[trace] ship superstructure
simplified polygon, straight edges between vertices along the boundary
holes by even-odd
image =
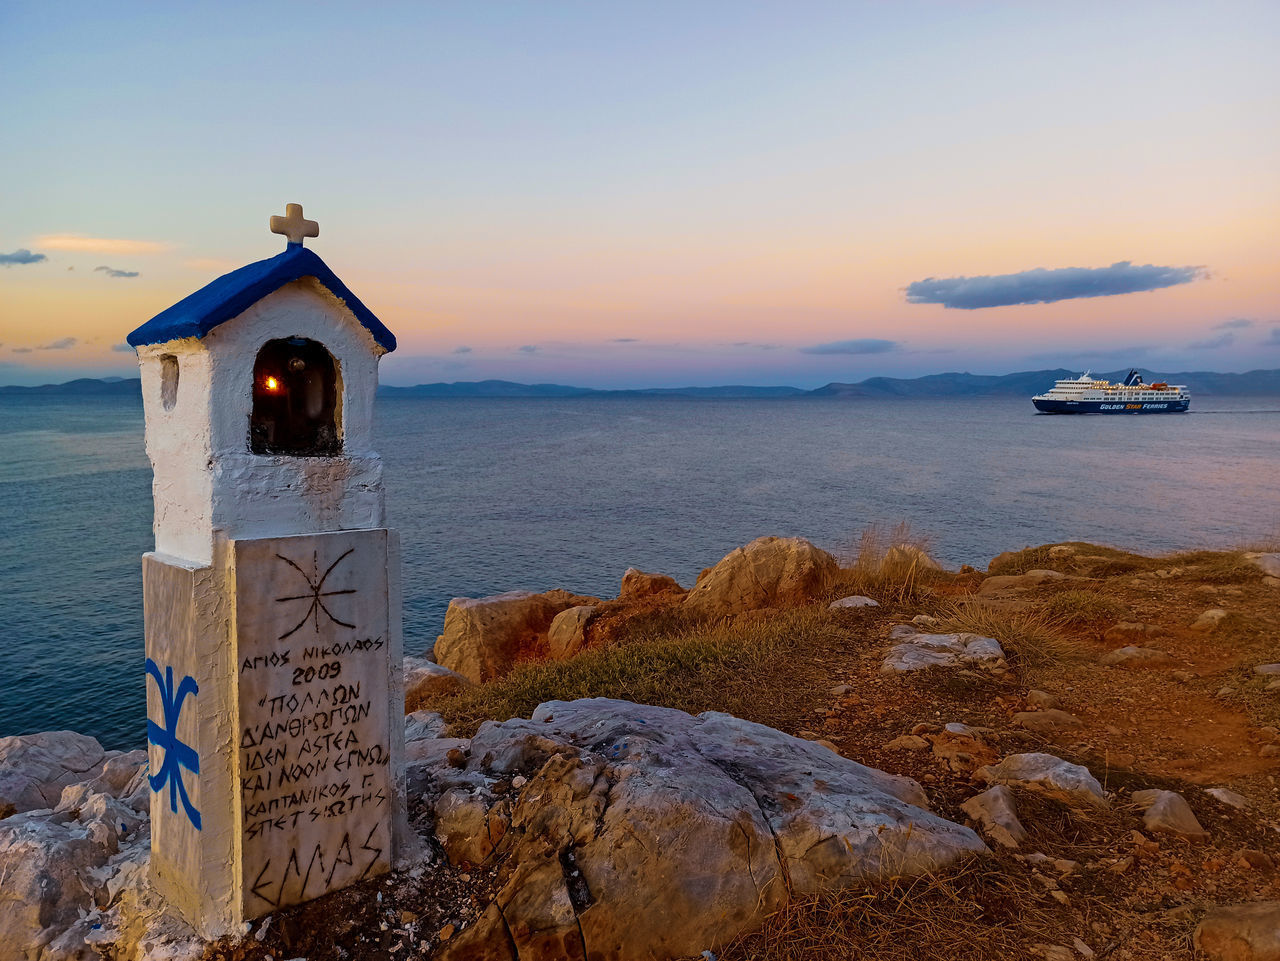
[[[1162,382],[1145,384],[1140,373],[1133,368],[1121,384],[1094,378],[1088,370],[1078,378],[1059,379],[1051,390],[1032,398],[1034,406],[1043,413],[1099,413],[1112,414],[1179,413],[1188,411],[1191,396],[1185,385],[1172,385]]]

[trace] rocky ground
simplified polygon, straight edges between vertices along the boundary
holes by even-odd
[[[716,957],[722,959],[927,958],[1280,958],[1280,554],[1205,551],[1155,559],[1085,544],[1049,545],[996,557],[985,571],[942,572],[917,548],[867,546],[843,564],[802,542],[764,538],[726,557],[686,592],[668,578],[629,570],[615,600],[553,592],[454,602],[434,657],[408,659],[410,802],[422,849],[399,872],[255,922],[247,938],[206,946],[184,941],[145,896],[145,830],[135,756],[99,757],[85,744],[53,750],[0,738],[0,802],[19,812],[0,823],[0,958],[63,959],[88,937],[105,957],[202,957],[213,959],[496,959]],[[37,903],[56,876],[59,904]]]

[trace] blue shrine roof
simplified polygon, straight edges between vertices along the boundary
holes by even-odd
[[[272,258],[247,265],[224,275],[158,314],[128,335],[127,342],[132,347],[162,343],[189,337],[203,337],[216,327],[240,314],[258,301],[287,283],[308,276],[314,277],[343,303],[372,335],[377,343],[389,352],[396,348],[396,337],[337,277],[313,251],[298,244],[289,244],[284,252]]]

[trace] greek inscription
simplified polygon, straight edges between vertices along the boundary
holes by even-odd
[[[389,868],[390,808],[394,796],[387,710],[390,697],[387,632],[385,542],[365,532],[340,533],[241,543],[260,574],[248,574],[242,582],[247,599],[237,607],[241,668],[239,730],[240,829],[243,843],[245,907],[257,913],[313,898]],[[379,550],[371,556],[359,545],[377,542]]]

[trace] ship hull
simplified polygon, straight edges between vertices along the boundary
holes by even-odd
[[[1182,413],[1188,410],[1190,402],[1189,398],[1181,400],[1128,402],[1120,401],[1070,401],[1034,398],[1033,403],[1037,410],[1043,413],[1060,414],[1137,414]]]

